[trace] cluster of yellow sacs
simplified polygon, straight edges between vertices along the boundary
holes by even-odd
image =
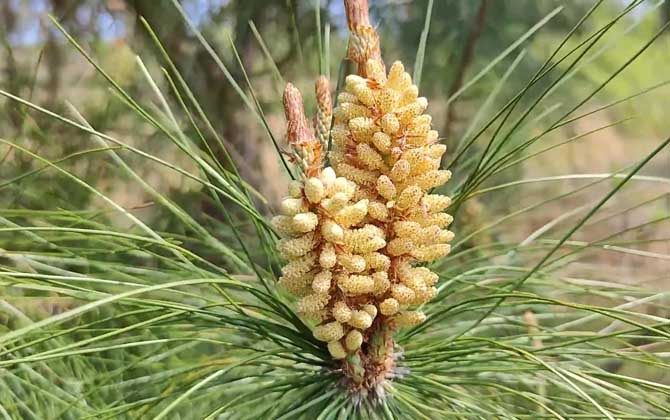
[[[332,132],[333,149],[329,155],[332,166],[321,170],[318,176],[291,183],[288,196],[281,204],[281,215],[273,218],[273,226],[285,236],[278,244],[279,253],[289,262],[283,267],[280,284],[293,294],[300,296],[299,312],[320,322],[313,332],[316,339],[329,343],[328,348],[333,358],[340,359],[359,348],[366,338],[365,333],[380,316],[380,322],[393,322],[396,327],[416,325],[426,319],[423,313],[409,308],[426,302],[435,296],[438,276],[427,268],[412,266],[418,262],[431,262],[448,254],[453,233],[445,229],[453,221],[451,216],[442,212],[450,203],[450,197],[428,192],[449,180],[451,172],[438,169],[446,147],[438,142],[437,132],[430,129],[432,119],[424,113],[427,100],[418,96],[418,90],[400,62],[394,63],[387,76],[379,64],[371,60],[367,66],[368,78],[352,75],[346,77],[346,91],[339,95]]]

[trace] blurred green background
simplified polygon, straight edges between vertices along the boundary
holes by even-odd
[[[107,84],[46,17],[51,13],[121,87],[144,102],[160,105],[138,62],[138,55],[164,93],[171,90],[159,67],[165,64],[139,19],[142,15],[152,27],[226,143],[244,178],[266,198],[268,213],[285,190],[286,178],[267,134],[169,0],[7,0],[0,5],[0,85],[4,90],[72,118],[69,102],[100,132],[109,132],[135,146],[190,171],[196,166],[159,132],[138,119],[132,110],[110,92]],[[403,60],[410,69],[416,58],[428,6],[432,6],[431,25],[426,41],[420,90],[429,100],[434,123],[454,155],[504,103],[523,87],[557,45],[593,5],[594,1],[520,0],[434,1],[370,0],[371,14],[381,36],[385,61]],[[312,84],[319,71],[318,42],[329,44],[330,63],[322,63],[335,83],[347,64],[342,61],[346,44],[346,22],[341,1],[183,0],[181,5],[221,57],[232,75],[245,89],[244,74],[234,58],[231,42],[235,45],[275,138],[283,139],[284,124],[280,94],[286,81],[293,81],[304,91],[309,110],[314,110]],[[583,114],[634,95],[640,95],[551,131],[529,153],[586,133],[594,132],[497,174],[495,184],[528,178],[581,174],[602,174],[624,168],[648,152],[659,137],[668,132],[670,37],[666,34],[572,115]],[[72,171],[159,229],[170,230],[174,220],[157,210],[141,187],[123,176],[109,159],[104,158],[89,135],[0,97],[0,137],[13,140]],[[626,15],[539,105],[513,136],[530,138],[543,132],[549,124],[608,80],[667,20],[669,5],[647,0]],[[0,205],[4,208],[60,209],[79,210],[94,207],[96,198],[55,171],[41,171],[42,163],[3,144],[0,148]],[[578,176],[561,180],[508,189],[469,201],[464,211],[473,215],[470,228],[493,216],[584,183]],[[198,193],[199,186],[174,172],[146,162],[130,153],[126,157],[151,185],[194,213],[208,215],[208,204]],[[478,236],[483,241],[502,238],[521,239],[583,199],[578,194],[497,233]],[[628,3],[620,0],[605,0],[564,47],[571,48],[622,12]],[[623,225],[599,227],[620,229],[659,212],[667,212],[670,202],[666,197],[614,221]],[[654,198],[659,190],[634,183],[617,201],[633,195],[635,203]],[[670,153],[665,151],[644,170],[650,175],[670,176]],[[473,158],[483,150],[494,125],[468,151]],[[631,270],[638,262],[615,260],[612,269]],[[658,241],[644,245],[658,252],[670,251],[666,242]],[[645,267],[650,276],[662,276],[667,267]],[[320,4],[321,41],[317,36],[316,4]],[[532,88],[538,92],[554,81],[550,76]],[[569,59],[558,64],[559,69],[568,70]]]

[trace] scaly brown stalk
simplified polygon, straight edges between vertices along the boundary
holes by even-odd
[[[330,86],[330,82],[326,76],[320,75],[315,84],[315,92],[317,104],[317,112],[314,119],[314,124],[317,135],[324,149],[327,149],[333,110]]]
[[[298,89],[289,82],[284,90],[283,100],[285,115],[287,122],[286,139],[293,153],[289,158],[299,165],[305,174],[314,175],[321,171],[323,164],[323,145],[315,136],[309,124],[305,113],[302,95]]]
[[[357,63],[358,67],[358,73],[360,76],[367,77],[366,64],[369,60],[375,60],[384,70],[384,63],[381,56],[379,37],[374,27],[370,24],[368,4],[368,0],[345,0],[345,8],[350,35],[347,58]]]

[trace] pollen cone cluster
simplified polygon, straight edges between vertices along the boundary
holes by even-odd
[[[316,339],[326,342],[333,358],[341,359],[356,351],[367,341],[372,330],[381,323],[397,328],[421,323],[426,316],[414,308],[436,296],[437,275],[419,264],[431,262],[448,254],[453,233],[446,229],[453,218],[442,211],[450,204],[450,197],[429,192],[450,179],[450,172],[438,169],[446,147],[438,142],[438,133],[431,129],[431,116],[424,114],[427,103],[400,62],[393,63],[387,76],[379,60],[367,60],[365,77],[353,75],[347,76],[345,91],[339,95],[331,136],[333,144],[329,158],[332,167],[311,169],[303,180],[291,183],[288,197],[281,204],[281,214],[273,219],[274,227],[285,236],[278,244],[279,253],[289,262],[283,267],[280,285],[301,298],[298,304],[300,313],[319,322],[313,332]]]

